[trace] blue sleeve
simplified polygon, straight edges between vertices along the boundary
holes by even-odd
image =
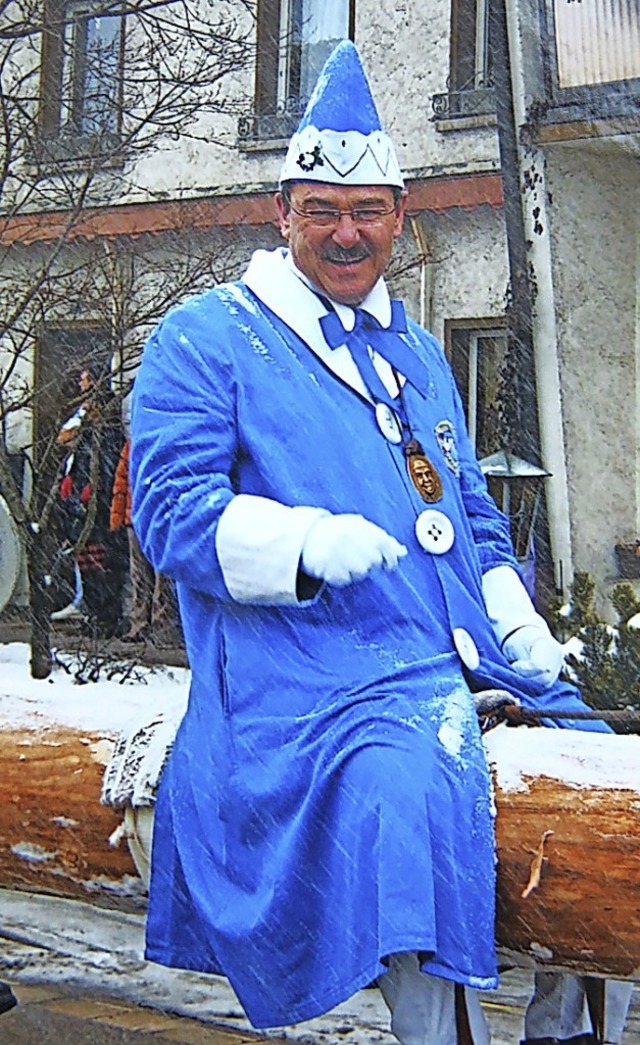
[[[158,571],[210,595],[226,597],[227,593],[216,552],[216,531],[220,516],[233,497],[231,473],[236,447],[234,368],[231,361],[231,348],[224,336],[225,324],[216,313],[222,312],[208,294],[209,304],[201,297],[171,312],[148,340],[134,387],[131,423],[132,445],[130,467],[133,504],[132,521],[145,555]]]

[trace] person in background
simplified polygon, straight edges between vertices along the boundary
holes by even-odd
[[[225,974],[255,1027],[287,1026],[322,1014],[377,978],[401,1045],[487,1045],[489,1034],[478,992],[498,984],[494,942],[495,852],[490,785],[473,694],[493,687],[513,693],[525,707],[579,713],[586,708],[575,688],[559,679],[564,654],[525,590],[505,519],[490,497],[467,433],[463,409],[443,349],[388,294],[384,276],[408,203],[393,144],[384,131],[356,48],[343,41],[326,63],[285,159],[276,206],[287,249],[255,252],[242,279],[199,296],[172,310],[147,342],[133,395],[131,464],[133,519],[145,556],[176,581],[192,681],[188,707],[158,786],[145,955],[162,964]],[[596,1043],[583,1007],[564,1020],[562,990],[536,1026],[540,1042]]]
[[[78,382],[82,400],[76,409],[60,428],[56,439],[57,445],[66,447],[67,452],[62,465],[62,477],[60,485],[57,518],[57,524],[62,544],[61,554],[73,554],[70,544],[72,535],[77,532],[77,517],[69,502],[72,489],[72,481],[70,474],[74,466],[75,456],[74,447],[78,440],[82,423],[90,406],[90,397],[94,384],[91,372],[86,368],[80,371]],[[51,614],[51,620],[56,622],[85,617],[83,598],[82,579],[77,559],[73,555],[73,569],[74,591],[72,602]]]
[[[131,599],[128,616],[129,626],[123,637],[123,641],[137,642],[150,640],[161,643],[168,641],[171,635],[177,633],[176,619],[177,614],[171,581],[155,571],[143,553],[137,536],[131,524],[131,491],[129,477],[130,439],[127,439],[122,449],[115,474],[110,516],[110,526],[112,533],[126,528],[129,546],[129,565],[131,585]]]
[[[116,635],[121,627],[123,588],[128,566],[128,547],[120,535],[112,535],[110,528],[111,496],[116,468],[124,435],[115,407],[113,395],[95,382],[88,368],[82,368],[79,380],[81,392],[86,396],[76,411],[62,427],[58,436],[58,443],[69,448],[64,462],[60,493],[64,524],[64,537],[72,548],[81,537],[89,511],[94,513],[91,529],[75,557],[82,584],[76,586],[75,601],[79,599],[91,626],[105,637]],[[52,619],[63,619],[71,614],[66,607]],[[97,488],[92,498],[94,478]]]

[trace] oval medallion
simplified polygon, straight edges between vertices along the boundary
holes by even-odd
[[[423,500],[428,503],[434,503],[440,500],[443,494],[442,481],[437,471],[424,452],[417,440],[411,440],[405,447],[405,453],[409,475],[417,491]]]

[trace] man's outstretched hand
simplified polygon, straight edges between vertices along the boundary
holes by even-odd
[[[322,580],[331,585],[344,586],[364,578],[377,568],[392,570],[397,566],[399,559],[407,554],[407,548],[383,529],[360,515],[351,514],[325,515],[313,523],[302,548],[301,563],[302,569],[308,576]]]

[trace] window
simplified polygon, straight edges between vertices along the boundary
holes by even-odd
[[[489,15],[490,0],[453,0],[451,11],[451,29],[449,89],[446,94],[435,95],[433,99],[434,112],[437,117],[493,114],[495,110],[493,95],[492,62]]]
[[[513,390],[509,385],[506,374],[507,348],[506,325],[495,320],[450,321],[445,326],[445,340],[447,351],[464,406],[470,436],[487,478],[488,489],[500,509],[509,517],[511,535],[516,555],[520,562],[529,592],[533,595],[535,583],[535,563],[534,534],[541,536],[538,526],[541,520],[542,479],[547,473],[511,455],[508,461],[504,451],[505,405]],[[506,482],[504,467],[509,462],[513,469]]]
[[[256,71],[255,115],[240,120],[239,139],[281,139],[289,137],[295,128],[325,60],[341,39],[353,38],[355,0],[262,0],[258,0],[257,17],[257,47],[258,61]]]
[[[637,126],[640,91],[640,5],[637,0],[591,0],[587,3],[570,3],[559,0],[540,0],[542,28],[541,37],[546,43],[542,53],[546,74],[545,82],[548,92],[547,123],[573,122],[581,120],[631,118]]]
[[[571,88],[640,78],[640,8],[627,0],[593,0],[588,4],[569,4],[553,0],[558,84],[560,88]]]
[[[446,330],[447,351],[465,409],[469,433],[478,457],[482,458],[501,449],[500,416],[503,365],[505,361],[507,344],[505,327],[495,320],[473,320],[447,323]]]
[[[110,9],[107,14],[95,6],[73,0],[68,4],[54,3],[47,6],[47,30],[44,35],[42,59],[42,90],[41,127],[45,135],[84,138],[118,134],[119,124],[123,37],[123,15]]]
[[[341,0],[282,0],[280,11],[277,108],[300,110],[307,102],[323,65],[338,42],[349,36],[349,4]]]

